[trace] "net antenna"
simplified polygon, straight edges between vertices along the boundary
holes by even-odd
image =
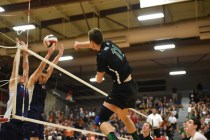
[[[30,4],[31,0],[28,0],[28,25],[29,27],[30,19]],[[29,34],[29,30],[27,30],[27,44],[28,46]],[[36,28],[34,27],[36,26],[32,27],[32,28]],[[33,26],[33,25],[32,24],[32,26]]]

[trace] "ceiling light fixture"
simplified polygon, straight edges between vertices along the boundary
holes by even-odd
[[[23,31],[28,30],[35,29],[35,26],[31,24],[27,25],[15,26],[14,25],[13,30],[14,30],[18,32],[19,31]]]
[[[158,45],[154,46],[154,49],[157,50],[163,51],[167,49],[171,49],[175,48],[175,44],[168,44],[164,45]]]
[[[63,61],[72,60],[74,58],[71,56],[62,56],[64,57],[60,57],[59,60],[59,61]]]
[[[140,0],[140,7],[142,8],[151,7],[155,6],[168,4],[180,2],[188,1],[190,0]]]
[[[184,70],[180,70],[176,71],[172,71],[168,73],[171,75],[185,75],[186,73],[186,71]]]
[[[156,14],[151,14],[138,16],[138,20],[141,21],[154,19],[161,18],[165,17],[164,16],[164,14],[162,13],[154,13]]]
[[[0,7],[0,12],[4,12],[6,10],[2,7]]]
[[[96,78],[90,78],[90,82],[96,82]],[[105,80],[105,78],[101,79],[104,80]]]

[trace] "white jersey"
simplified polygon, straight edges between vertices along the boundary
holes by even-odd
[[[195,135],[191,137],[190,140],[207,140],[207,138],[199,132],[197,132],[194,134]]]
[[[9,95],[9,99],[7,103],[7,109],[4,115],[4,118],[10,118],[10,116],[11,116],[14,104],[14,93],[10,92]]]
[[[29,106],[28,110],[30,110],[30,104],[32,100],[34,88],[36,86],[32,85],[29,89],[28,87],[29,99]]]

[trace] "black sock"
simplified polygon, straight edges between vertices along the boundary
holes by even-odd
[[[139,137],[136,130],[135,132],[131,133],[131,135],[133,139],[134,140],[139,140]]]
[[[118,139],[114,133],[115,132],[110,132],[108,135],[108,139],[111,140],[118,140]]]

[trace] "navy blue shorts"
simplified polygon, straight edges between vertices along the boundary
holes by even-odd
[[[15,122],[7,122],[2,124],[0,134],[0,140],[23,140],[23,131],[22,126],[23,122],[19,121]]]
[[[116,84],[118,83],[114,82],[112,90],[110,94],[106,97],[105,101],[118,107],[122,109],[129,108],[134,108],[135,106],[136,98],[137,100],[138,87],[135,81],[133,80],[129,80],[131,81],[120,83],[122,84]]]
[[[44,126],[43,125],[35,123],[29,122],[25,122],[23,125],[24,134],[24,138],[29,139],[31,138],[29,137],[36,137],[43,138],[44,136],[43,137],[44,133],[43,135],[44,128],[43,130]],[[28,118],[30,118],[38,120],[42,120],[42,116],[36,111],[32,109],[31,109],[28,114]]]

